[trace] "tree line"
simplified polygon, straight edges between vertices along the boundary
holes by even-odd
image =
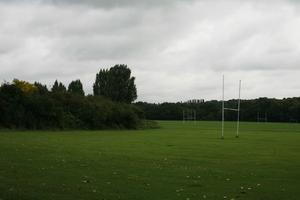
[[[101,70],[96,76],[94,87],[94,95],[85,95],[80,79],[72,81],[67,88],[63,83],[56,80],[53,85],[49,90],[46,85],[37,82],[33,83],[16,79],[10,83],[6,82],[1,85],[0,90],[0,127],[4,128],[23,129],[96,129],[119,128],[136,129],[142,124],[143,118],[143,112],[131,103],[137,98],[137,92],[133,77],[131,77],[131,70],[125,65],[116,65],[109,69]]]
[[[101,69],[96,75],[95,81],[93,85],[93,94],[86,95],[83,89],[80,79],[73,81],[67,86],[57,80],[53,84],[51,88],[39,82],[31,83],[21,80],[16,79],[9,83],[5,82],[0,87],[0,128],[25,129],[106,129],[119,128],[134,129],[144,126],[158,127],[155,123],[146,122],[144,119],[155,120],[182,120],[183,116],[183,111],[196,111],[196,118],[199,120],[221,120],[221,102],[214,100],[202,102],[193,101],[184,103],[180,102],[174,103],[161,103],[157,104],[153,103],[141,102],[133,103],[137,98],[137,91],[135,83],[135,77],[131,77],[131,70],[125,65],[116,65],[108,69]],[[250,100],[241,100],[241,121],[248,121],[291,122],[300,122],[300,97],[296,98],[286,98],[282,99],[262,98]],[[226,111],[226,120],[236,120],[236,113],[230,111]],[[226,101],[226,107],[237,107],[237,99]]]
[[[241,100],[241,112],[240,118],[242,121],[279,122],[300,122],[300,97],[293,98],[276,99],[272,98],[261,98],[249,100]],[[183,120],[183,111],[193,110],[196,111],[196,118],[199,120],[221,120],[221,108],[222,106],[221,101],[212,100],[208,101],[199,103],[183,103],[179,102],[175,103],[158,103],[160,104],[141,102],[137,102],[136,104],[139,108],[143,110],[147,119],[154,120]],[[235,121],[237,116],[235,112],[230,111],[226,111],[225,115],[227,120],[231,121]],[[237,107],[237,100],[233,100],[225,101],[226,107]]]

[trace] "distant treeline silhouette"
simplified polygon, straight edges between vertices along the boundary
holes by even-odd
[[[250,100],[241,100],[241,115],[240,117],[242,121],[279,122],[300,122],[300,100],[299,96],[294,98],[275,99],[273,98],[261,98]],[[174,103],[158,103],[160,104],[141,102],[137,102],[136,104],[139,108],[143,110],[147,119],[154,120],[183,120],[183,111],[192,110],[196,111],[196,116],[198,120],[221,120],[221,101],[212,100],[204,102],[196,103],[180,103],[182,102]],[[232,121],[236,121],[236,112],[226,111],[226,120]],[[237,107],[237,100],[230,100],[226,102],[226,106],[231,108]]]

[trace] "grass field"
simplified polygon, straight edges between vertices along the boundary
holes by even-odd
[[[115,200],[119,199],[134,200],[177,200],[212,199],[251,199],[272,200],[281,199],[295,200],[300,198],[300,124],[269,124],[241,123],[241,135],[239,139],[234,138],[234,123],[226,123],[225,140],[219,139],[220,127],[220,122],[199,122],[195,123],[169,122],[160,122],[161,129],[130,131],[83,131],[61,132],[22,132],[0,131],[0,200],[15,199],[21,200],[50,199],[56,200],[63,199],[86,199]]]

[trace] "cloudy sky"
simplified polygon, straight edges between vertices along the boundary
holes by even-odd
[[[249,99],[263,96],[281,98],[285,97],[300,96],[300,3],[296,0],[135,0],[0,0],[0,81],[10,81],[15,78],[31,81],[39,81],[50,86],[57,79],[67,84],[72,80],[80,78],[84,84],[86,93],[91,93],[95,75],[100,68],[107,68],[116,64],[127,64],[135,77],[140,101],[158,102],[169,101],[180,101],[194,98],[215,99],[221,99],[222,73],[226,79],[226,98],[237,98],[238,80],[242,79],[242,97]]]

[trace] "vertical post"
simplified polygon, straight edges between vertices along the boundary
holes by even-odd
[[[183,109],[183,124],[185,121],[185,111]]]
[[[221,139],[224,139],[224,76],[223,74],[223,78],[222,91],[222,126]]]
[[[240,98],[241,94],[241,79],[239,82],[239,92],[238,105],[238,109],[237,113],[238,111],[237,116],[237,127],[236,138],[240,137],[239,136],[239,130],[240,116],[240,100],[241,96]]]

